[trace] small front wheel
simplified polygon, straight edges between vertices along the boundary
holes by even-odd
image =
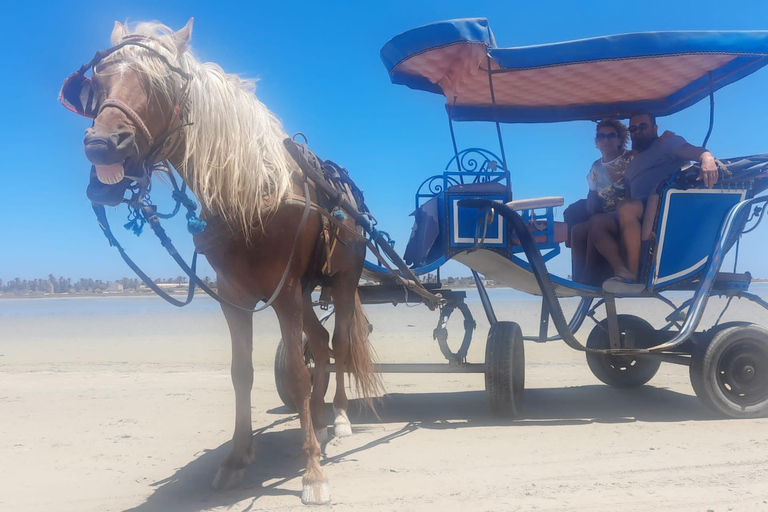
[[[643,357],[638,357],[630,355],[613,355],[587,352],[586,356],[589,368],[596,377],[605,384],[619,388],[631,388],[640,386],[651,380],[656,375],[662,361],[647,356]],[[647,348],[651,346],[655,335],[655,331],[651,324],[641,318],[630,315],[618,315],[621,346],[626,348],[630,343],[636,348]],[[610,349],[607,318],[593,328],[588,338],[586,346],[591,349]]]
[[[715,334],[709,343],[697,344],[692,355],[690,370],[690,377],[696,395],[708,406],[719,413],[733,418],[748,418],[761,417],[768,414],[768,330],[756,324],[747,324],[724,328]]]
[[[286,406],[295,411],[296,409],[293,399],[290,392],[290,377],[287,370],[287,363],[286,350],[284,342],[281,338],[276,351],[274,366],[274,373],[276,389],[281,400]],[[314,360],[308,346],[306,335],[302,335],[302,339],[304,350],[304,355],[305,363],[310,373],[313,387],[314,385]],[[330,378],[325,379],[325,387],[323,394],[327,391]]]
[[[524,344],[521,330],[519,324],[512,322],[497,322],[490,329],[486,346],[485,369],[485,383],[490,402],[491,410],[495,415],[514,418],[521,415],[524,398],[525,370]]]

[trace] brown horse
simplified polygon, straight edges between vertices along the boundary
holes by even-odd
[[[168,161],[175,167],[202,204],[203,217],[223,225],[228,235],[204,251],[217,276],[219,294],[233,305],[221,303],[229,327],[232,345],[231,374],[236,394],[236,419],[231,453],[222,463],[212,485],[219,489],[240,485],[246,468],[254,459],[251,412],[252,366],[252,312],[245,311],[274,294],[285,272],[284,283],[272,305],[277,314],[287,354],[287,373],[292,376],[291,394],[298,411],[307,466],[303,477],[302,502],[327,503],[330,499],[329,487],[320,465],[321,447],[317,439],[328,435],[324,415],[324,393],[330,354],[329,335],[313,311],[310,294],[319,282],[330,286],[336,315],[332,344],[336,370],[336,381],[334,434],[338,436],[352,435],[344,384],[344,371],[354,375],[359,393],[367,399],[381,391],[380,380],[374,370],[368,338],[368,326],[356,291],[366,250],[362,240],[341,229],[331,257],[318,242],[323,232],[323,221],[316,209],[302,222],[306,179],[282,146],[286,136],[279,121],[253,94],[253,82],[225,73],[216,64],[199,62],[188,47],[193,21],[177,32],[157,23],[139,23],[132,32],[116,21],[112,36],[113,47],[94,59],[92,82],[84,79],[85,66],[74,82],[69,78],[61,97],[79,97],[81,104],[65,106],[95,119],[84,138],[85,152],[100,182],[109,187],[123,186],[157,162]],[[315,363],[314,389],[303,357],[302,332],[306,334]],[[317,191],[309,182],[310,198],[317,202]],[[348,229],[360,231],[351,219],[344,221]]]

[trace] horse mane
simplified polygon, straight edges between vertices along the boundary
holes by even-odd
[[[200,62],[188,46],[179,51],[172,36],[173,30],[158,22],[143,22],[136,25],[133,33],[150,37],[159,44],[158,49],[167,53],[168,59],[193,76],[185,106],[186,121],[192,124],[184,128],[184,151],[179,170],[205,208],[212,213],[221,215],[227,223],[243,230],[247,239],[255,226],[264,226],[268,216],[279,207],[281,199],[291,187],[291,175],[297,168],[284,148],[283,141],[286,137],[280,120],[254,95],[256,79],[243,79],[236,75],[225,73],[218,64]],[[129,45],[116,52],[115,57],[147,77],[153,94],[159,94],[166,102],[174,100],[181,86],[181,77],[169,70],[163,62],[139,47]]]

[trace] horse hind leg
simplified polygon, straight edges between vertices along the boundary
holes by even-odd
[[[310,403],[311,416],[316,438],[322,444],[327,442],[330,438],[325,418],[325,393],[329,377],[327,371],[330,358],[329,341],[329,333],[318,319],[312,306],[311,292],[304,295],[303,314],[304,324],[303,328],[308,340],[308,345],[314,361],[312,388]]]
[[[239,310],[222,303],[222,309],[230,330],[232,350],[231,376],[235,391],[236,411],[235,429],[232,440],[232,451],[221,465],[212,483],[213,487],[220,490],[233,488],[241,485],[245,474],[245,469],[253,462],[255,455],[253,446],[251,408],[251,393],[253,382],[252,349],[252,313]]]
[[[339,288],[334,294],[334,302],[336,309],[336,324],[333,337],[333,345],[337,386],[333,404],[335,417],[334,422],[334,434],[338,437],[345,437],[353,434],[348,414],[348,401],[344,385],[344,371],[354,375],[357,391],[373,411],[372,397],[378,395],[383,389],[380,377],[374,370],[373,354],[368,340],[369,326],[357,294],[356,286]]]

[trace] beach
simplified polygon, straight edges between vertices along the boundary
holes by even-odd
[[[234,394],[229,376],[230,342],[225,321],[214,300],[200,296],[188,308],[176,309],[156,297],[47,298],[0,300],[0,511],[165,511],[170,512],[288,510],[307,510],[300,502],[302,460],[297,416],[281,403],[274,386],[273,361],[280,334],[275,315],[270,310],[254,316],[253,425],[257,459],[247,472],[243,488],[217,493],[209,484],[227,453],[234,423]],[[599,511],[633,510],[768,511],[768,419],[726,420],[707,409],[693,393],[686,367],[664,363],[650,384],[633,390],[612,389],[593,377],[582,354],[560,342],[526,344],[526,393],[523,419],[501,420],[490,415],[482,374],[384,374],[386,393],[377,403],[378,417],[353,400],[350,411],[354,436],[330,441],[324,448],[323,468],[331,484],[332,511],[432,510]],[[436,363],[444,360],[432,335],[439,315],[423,306],[365,306],[374,330],[370,337],[381,362]],[[517,321],[528,334],[538,333],[539,300],[508,289],[490,290],[499,319]],[[488,323],[474,290],[467,299],[478,326],[467,360],[483,363]],[[639,314],[659,328],[670,309],[659,301],[619,300],[619,312]],[[735,299],[721,321],[746,320],[768,326],[768,312],[753,303]],[[711,327],[725,304],[725,298],[712,298],[700,327]],[[449,324],[449,341],[455,349],[460,341],[461,322],[458,313]],[[594,324],[588,319],[577,336],[583,343]],[[754,284],[752,291],[768,299],[768,284]],[[564,300],[566,315],[574,311],[576,300]],[[325,400],[333,397],[333,381]]]

